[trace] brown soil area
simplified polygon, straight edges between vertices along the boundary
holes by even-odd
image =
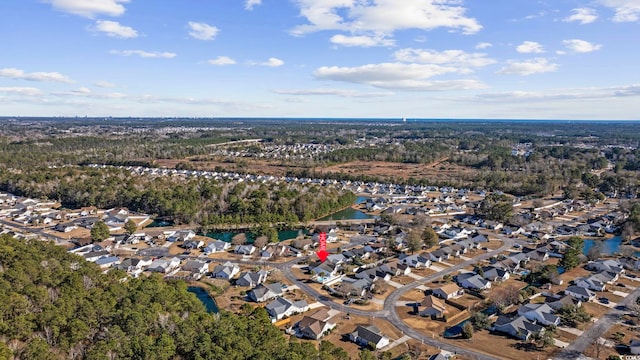
[[[319,173],[340,173],[384,177],[390,177],[406,179],[410,177],[419,178],[427,178],[437,180],[443,179],[458,178],[462,175],[469,175],[475,173],[473,169],[449,163],[448,161],[439,161],[429,164],[412,164],[385,162],[377,162],[357,161],[325,167],[320,167],[311,169]],[[241,166],[236,162],[230,162],[223,159],[212,158],[205,161],[192,161],[188,159],[158,159],[154,160],[158,166],[173,168],[180,163],[187,163],[199,170],[213,170],[218,167],[231,172],[243,172],[248,171],[252,173],[282,176],[292,169],[302,169],[302,167],[287,165],[283,165],[278,161],[271,161],[243,158]],[[144,161],[149,159],[139,159]]]
[[[523,342],[509,337],[498,334],[493,334],[486,331],[476,331],[472,339],[467,340],[457,339],[447,339],[444,341],[463,347],[489,354],[502,359],[508,359],[531,360],[552,358],[554,353],[560,350],[555,347],[551,347],[543,349],[530,349],[523,345]]]
[[[446,162],[437,162],[430,164],[409,164],[403,163],[356,161],[327,167],[314,169],[321,173],[341,173],[385,177],[393,177],[406,179],[410,177],[418,178],[443,179],[448,179],[454,177],[459,177],[463,174],[471,174],[474,170]]]

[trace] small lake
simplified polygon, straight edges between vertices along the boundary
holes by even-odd
[[[593,247],[596,242],[602,242],[603,253],[606,255],[611,255],[616,253],[619,249],[622,244],[622,239],[619,235],[606,240],[592,239],[584,239],[583,254],[587,254],[589,250]],[[640,256],[640,251],[636,251],[635,254],[636,256]]]
[[[150,224],[145,227],[151,228],[158,227],[164,227],[173,226],[174,224],[173,222],[169,221],[160,220],[156,219]]]
[[[205,305],[207,312],[212,313],[218,313],[219,310],[215,301],[207,292],[206,290],[200,287],[193,286],[188,287],[188,291],[195,294],[198,299]]]
[[[359,210],[354,209],[349,207],[324,217],[318,219],[318,221],[331,221],[354,220],[358,220],[371,219],[375,217],[365,213]]]
[[[223,241],[227,242],[231,242],[232,238],[236,235],[243,232],[239,231],[228,231],[224,232],[211,232],[206,234],[206,236],[214,239]],[[287,230],[278,231],[278,237],[279,241],[290,240],[295,238],[302,234],[307,234],[308,231],[301,229]],[[245,232],[247,239],[247,243],[253,243],[256,237],[254,233],[249,232]]]

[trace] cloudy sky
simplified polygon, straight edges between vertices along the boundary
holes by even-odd
[[[568,119],[640,119],[640,0],[139,0],[1,0],[0,15],[0,116],[86,116],[313,117],[467,118]]]

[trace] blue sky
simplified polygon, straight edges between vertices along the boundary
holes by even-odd
[[[550,119],[640,119],[640,0],[252,0],[1,0],[0,11],[0,116],[106,116],[297,117],[483,118]]]

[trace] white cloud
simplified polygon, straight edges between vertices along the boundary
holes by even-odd
[[[445,66],[434,64],[379,63],[381,64],[369,64],[357,67],[349,67],[325,66],[318,68],[313,75],[318,79],[370,85],[378,88],[414,91],[432,91],[474,89],[485,87],[484,85],[475,80],[468,79],[437,81],[428,81],[429,78],[440,75],[456,73],[465,73],[469,70],[453,66]]]
[[[52,82],[73,83],[73,80],[64,75],[57,72],[40,72],[26,73],[22,70],[13,68],[5,68],[0,70],[0,77],[3,77],[20,80],[36,81],[47,82]]]
[[[135,55],[144,58],[172,58],[176,57],[176,54],[171,52],[151,52],[140,50],[111,50],[110,53],[114,55],[129,56]]]
[[[382,36],[369,36],[365,35],[355,36],[349,36],[338,34],[333,36],[330,40],[332,43],[348,47],[364,47],[387,46],[392,46],[396,43],[394,40],[385,38]]]
[[[138,37],[137,31],[130,27],[121,25],[121,24],[115,21],[102,20],[98,20],[95,26],[95,30],[107,34],[108,36],[122,38],[134,38]]]
[[[588,24],[594,22],[598,17],[595,9],[588,8],[576,8],[571,10],[573,14],[563,19],[563,21],[568,22],[578,22],[581,24]]]
[[[218,56],[217,58],[209,60],[206,62],[212,65],[231,65],[236,64],[235,60],[229,57],[225,56]]]
[[[0,94],[9,94],[9,95],[13,94],[25,96],[35,96],[42,95],[42,94],[41,90],[33,87],[0,87]]]
[[[406,48],[396,51],[393,55],[396,60],[403,62],[430,64],[446,64],[460,67],[464,69],[464,72],[468,72],[467,68],[472,67],[483,67],[495,63],[495,60],[486,57],[486,54],[482,53],[467,53],[461,50],[446,50],[439,52],[435,50]]]
[[[274,57],[270,57],[266,62],[249,62],[249,65],[253,65],[271,67],[277,67],[281,66],[285,64],[283,60]]]
[[[248,10],[253,10],[254,7],[262,4],[262,0],[246,0],[245,5],[245,9]]]
[[[116,86],[115,84],[107,81],[97,81],[92,84],[98,87],[105,88],[112,88]]]
[[[536,42],[530,41],[524,41],[523,43],[517,46],[516,51],[519,53],[543,53],[544,49],[542,45]]]
[[[482,43],[478,43],[475,47],[475,49],[480,49],[478,50],[485,49],[489,48],[493,46],[493,44],[488,42],[480,42]]]
[[[353,34],[392,34],[395,30],[414,29],[430,30],[443,27],[459,30],[466,34],[478,33],[482,27],[475,19],[465,16],[466,8],[460,6],[461,0],[379,0],[373,1],[351,0],[296,0],[301,16],[307,19],[308,23],[297,26],[291,31],[293,35],[302,35],[313,32],[327,30],[347,31]]]
[[[475,97],[483,100],[500,102],[507,101],[535,102],[540,101],[567,100],[585,100],[598,99],[602,100],[620,97],[640,96],[640,84],[610,87],[575,88],[553,89],[548,89],[543,92],[523,91],[504,92],[494,93],[488,93],[476,95]]]
[[[602,45],[597,44],[593,44],[587,41],[578,39],[571,39],[569,40],[564,40],[563,43],[568,49],[576,53],[586,53],[596,51],[601,49]]]
[[[53,7],[61,11],[89,18],[93,18],[97,15],[118,16],[122,15],[127,9],[121,4],[130,2],[127,0],[45,0],[46,2],[51,3]]]
[[[615,12],[613,19],[614,22],[634,22],[640,20],[640,0],[599,0],[600,4],[606,7],[612,8]]]
[[[512,61],[508,61],[506,66],[505,66],[497,72],[498,74],[515,75],[521,75],[525,76],[538,73],[554,72],[558,68],[557,64],[551,63],[545,58],[536,58],[522,62]]]
[[[189,35],[194,38],[200,40],[213,40],[220,30],[217,27],[209,25],[205,23],[197,22],[188,22],[188,26],[190,29]]]
[[[324,88],[322,89],[314,89],[292,90],[273,90],[274,93],[285,95],[304,96],[338,96],[342,97],[365,98],[384,97],[393,95],[393,92],[361,92],[353,90],[337,89],[332,89]]]

